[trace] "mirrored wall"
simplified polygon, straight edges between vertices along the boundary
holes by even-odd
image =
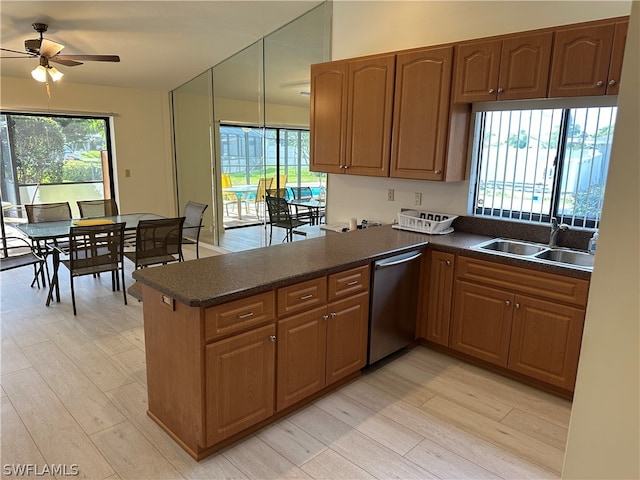
[[[255,228],[243,230],[252,238],[244,245],[263,246],[267,243],[266,216],[263,189],[305,184],[322,186],[323,178],[308,171],[308,148],[310,65],[330,60],[331,3],[325,2],[319,6],[207,71],[172,92],[176,163],[177,202],[181,215],[188,200],[209,204],[200,240],[218,246],[225,232],[234,229],[234,237],[247,225],[261,225],[259,238]]]

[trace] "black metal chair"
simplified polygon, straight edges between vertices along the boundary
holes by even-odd
[[[112,290],[115,291],[121,288],[123,292],[124,304],[127,305],[127,300],[124,275],[124,235],[125,223],[115,223],[102,225],[80,226],[70,227],[69,244],[68,250],[55,247],[59,254],[68,255],[68,259],[62,259],[59,263],[67,267],[70,273],[71,292],[74,316],[77,314],[75,297],[74,278],[80,276],[98,274],[104,272],[112,272]],[[58,275],[58,265],[55,266],[53,283],[57,285]]]
[[[0,249],[0,271],[5,271],[32,265],[34,269],[34,279],[40,289],[39,277],[41,272],[46,272],[46,278],[49,280],[48,266],[44,258],[37,253],[34,247],[25,238],[10,236],[2,236],[2,245]]]
[[[196,252],[196,258],[199,258],[199,238],[202,225],[202,219],[205,211],[209,205],[191,201],[188,201],[185,207],[184,212],[185,219],[182,232],[182,244],[195,244]]]
[[[183,260],[182,249],[182,234],[185,217],[172,218],[149,220],[141,220],[138,224],[136,231],[136,243],[135,250],[130,252],[125,252],[125,256],[134,263],[136,269],[146,267],[157,264],[166,264],[172,262],[180,262]]]
[[[272,242],[273,228],[274,226],[286,229],[286,234],[283,241],[293,241],[293,234],[307,236],[306,232],[297,230],[295,229],[308,223],[292,217],[287,201],[283,197],[267,195],[266,200],[270,221],[270,227],[269,246]]]
[[[96,200],[91,200],[77,201],[77,203],[81,218],[90,218],[116,216],[120,213],[115,199],[98,199]]]

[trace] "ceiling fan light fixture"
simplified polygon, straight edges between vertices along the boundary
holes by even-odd
[[[48,72],[52,80],[55,82],[61,79],[64,75],[63,73],[58,70],[54,67],[49,67]]]
[[[37,81],[43,83],[45,83],[47,79],[47,71],[45,67],[41,65],[38,65],[35,69],[31,71],[31,76]]]

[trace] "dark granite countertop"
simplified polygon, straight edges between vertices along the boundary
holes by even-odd
[[[363,265],[380,258],[426,246],[431,238],[427,235],[392,229],[390,225],[346,233],[334,234],[300,241],[173,264],[134,271],[133,276],[138,282],[145,284],[189,306],[210,306],[328,274]]]
[[[321,237],[256,249],[134,271],[133,276],[138,282],[145,284],[189,306],[202,307],[211,306],[324,275],[363,265],[383,257],[429,245],[434,249],[486,260],[589,280],[592,272],[564,266],[547,264],[524,258],[515,258],[470,249],[474,245],[498,236],[462,231],[456,231],[447,235],[430,235],[394,229],[389,225],[351,232],[331,234]]]

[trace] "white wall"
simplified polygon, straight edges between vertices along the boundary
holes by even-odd
[[[162,92],[76,84],[71,83],[71,72],[64,80],[51,86],[51,101],[47,97],[44,85],[29,78],[19,78],[1,77],[0,108],[5,109],[59,113],[70,112],[90,114],[105,114],[114,113],[115,161],[115,181],[120,210],[124,212],[152,212],[167,216],[176,214],[170,123],[169,95]],[[125,170],[130,170],[130,177],[125,177]]]
[[[341,59],[508,33],[626,15],[630,12],[630,2],[604,1],[445,1],[364,1],[334,0],[332,59]],[[455,214],[467,214],[469,181],[440,184],[433,182],[340,175],[329,175],[328,184],[329,195],[327,204],[328,222],[345,221],[352,217],[391,222],[401,207],[413,207],[414,192],[422,193],[422,208]],[[395,189],[395,202],[387,201],[387,188]]]
[[[640,2],[635,1],[633,7],[619,94],[619,107],[605,197],[594,272],[592,278],[580,361],[563,473],[563,478],[640,479],[640,249],[640,141],[638,135],[640,131],[640,96],[638,92],[640,81]]]

